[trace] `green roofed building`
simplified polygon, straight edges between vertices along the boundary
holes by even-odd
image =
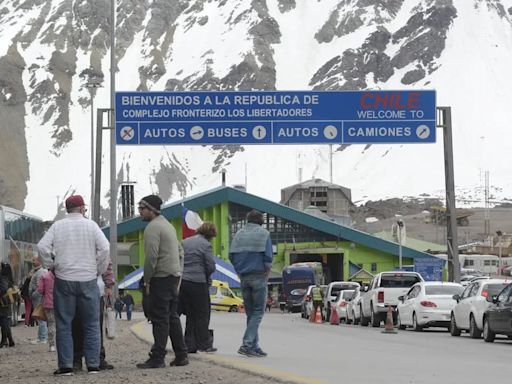
[[[204,221],[212,221],[216,226],[219,234],[212,241],[214,254],[227,261],[230,241],[234,235],[245,223],[246,214],[253,208],[265,213],[264,227],[270,231],[274,249],[274,260],[273,271],[280,273],[285,266],[297,262],[313,261],[322,262],[326,281],[350,280],[368,282],[378,272],[398,269],[399,244],[339,224],[326,217],[321,217],[262,198],[232,187],[224,186],[163,206],[161,212],[175,227],[181,238],[182,211],[183,206],[198,213]],[[118,223],[118,269],[120,278],[144,264],[143,239],[143,232],[146,225],[138,216]],[[402,249],[403,265],[413,265],[415,259],[433,257],[429,254],[403,245]],[[104,232],[109,237],[109,227],[104,227]]]

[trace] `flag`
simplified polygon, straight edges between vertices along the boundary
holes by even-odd
[[[182,238],[185,239],[194,235],[195,235],[196,231],[203,223],[203,222],[198,213],[195,212],[188,209],[182,204]]]

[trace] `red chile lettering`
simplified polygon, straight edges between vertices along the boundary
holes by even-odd
[[[367,92],[362,95],[360,101],[360,105],[362,109],[396,109],[400,110],[405,109],[418,109],[419,107],[420,92],[409,92],[406,96],[402,94],[389,92],[385,93],[375,93]]]

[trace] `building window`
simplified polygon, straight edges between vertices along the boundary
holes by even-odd
[[[373,272],[377,272],[377,263],[371,263],[371,270],[372,274]]]

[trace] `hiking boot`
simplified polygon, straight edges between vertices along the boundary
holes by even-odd
[[[73,369],[71,368],[59,368],[53,373],[55,377],[56,376],[72,376],[73,374]]]
[[[254,349],[254,351],[258,357],[267,357],[268,355],[267,353],[263,351],[260,347],[258,347]]]
[[[185,358],[176,358],[172,361],[170,362],[170,366],[185,366],[189,364],[189,361],[187,357],[183,357]]]
[[[163,359],[158,359],[150,358],[145,362],[136,364],[136,367],[140,369],[147,369],[160,368],[164,368],[165,364]]]
[[[259,357],[259,355],[252,349],[244,345],[243,345],[239,348],[238,352],[239,354],[250,357]]]

